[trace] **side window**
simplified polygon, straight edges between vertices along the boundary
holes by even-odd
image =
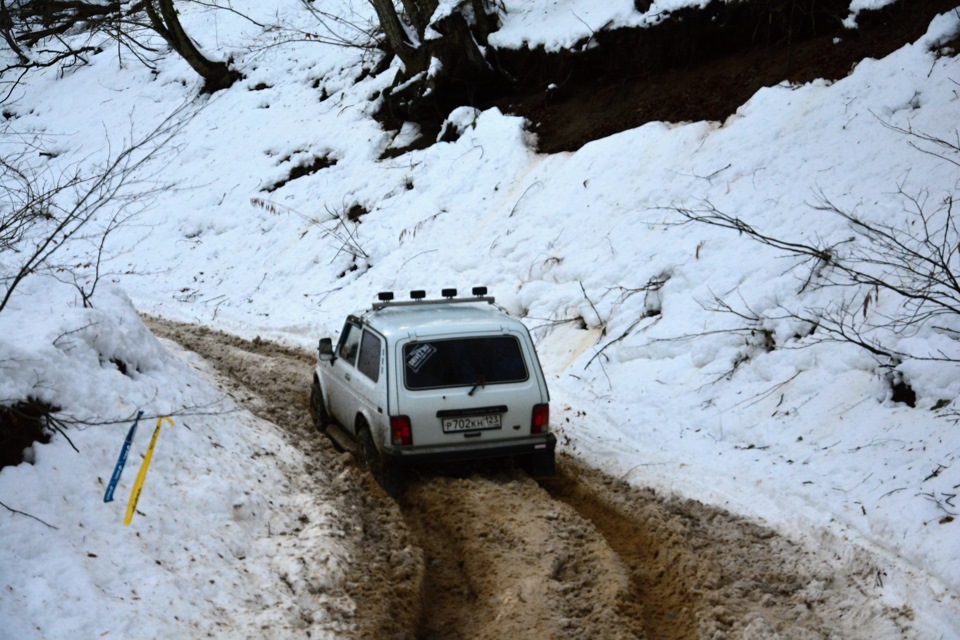
[[[377,382],[379,378],[380,368],[381,342],[378,336],[369,331],[364,331],[360,347],[359,358],[357,366],[359,371],[369,378],[374,382]]]
[[[359,347],[361,331],[360,327],[351,323],[346,323],[340,341],[338,348],[338,357],[351,365],[355,365],[357,354]]]

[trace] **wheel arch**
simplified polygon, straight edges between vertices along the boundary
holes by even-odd
[[[374,440],[376,440],[376,435],[373,426],[373,422],[368,410],[361,406],[358,410],[354,419],[354,430],[355,434],[359,434],[361,429],[364,428],[370,430],[372,436],[374,436]]]
[[[320,395],[323,402],[326,408],[328,413],[330,409],[329,394],[326,386],[322,382],[318,372],[314,369],[313,376],[313,380],[312,384],[315,384],[320,390]]]

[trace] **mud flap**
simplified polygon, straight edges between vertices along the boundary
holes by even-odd
[[[520,464],[527,472],[531,476],[535,478],[552,477],[556,475],[555,466],[555,455],[553,451],[543,451],[534,453],[527,456],[522,456],[519,460]]]

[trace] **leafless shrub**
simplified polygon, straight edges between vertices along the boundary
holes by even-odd
[[[325,208],[328,217],[322,218],[305,214],[295,209],[260,198],[252,198],[251,203],[254,207],[264,210],[273,215],[280,215],[284,213],[292,214],[300,218],[309,224],[320,229],[323,237],[330,238],[337,249],[331,261],[342,253],[346,253],[355,260],[362,260],[369,263],[369,256],[362,246],[357,229],[361,214],[357,210],[367,211],[359,205],[355,204],[349,207],[344,206],[340,209]]]
[[[119,54],[121,49],[132,52],[136,58],[152,68],[152,60],[158,52],[149,43],[149,39],[144,32],[151,28],[143,21],[137,19],[137,3],[126,1],[99,2],[78,0],[46,0],[39,2],[0,0],[0,33],[16,59],[0,70],[1,103],[8,99],[25,75],[32,69],[57,68],[61,73],[71,68],[87,64],[89,56],[100,52],[111,42],[116,42]]]
[[[937,350],[926,352],[896,350],[890,343],[889,336],[913,335],[925,327],[956,340],[960,338],[956,322],[960,313],[960,233],[953,213],[958,196],[954,191],[934,198],[927,189],[911,192],[900,182],[896,192],[906,214],[902,222],[892,225],[879,223],[835,203],[820,190],[813,208],[846,220],[853,236],[833,244],[796,242],[763,233],[740,218],[721,211],[707,201],[696,208],[672,207],[685,221],[711,225],[733,230],[759,243],[778,249],[799,260],[793,267],[805,269],[798,295],[813,289],[834,288],[842,290],[829,305],[810,308],[780,308],[778,319],[793,319],[816,328],[816,341],[837,341],[857,345],[878,357],[885,366],[895,367],[906,359],[954,363],[960,362],[960,353]],[[909,137],[911,146],[956,165],[960,154],[960,145],[947,139],[886,125]],[[715,310],[735,314],[754,326],[763,319],[743,305],[736,307],[717,297]],[[894,313],[878,311],[880,296],[897,300]]]
[[[632,288],[621,285],[607,290],[607,293],[614,291],[620,291],[620,304],[636,294],[644,292],[644,301],[645,313],[632,322],[620,335],[608,341],[593,354],[583,368],[589,367],[596,359],[609,359],[604,352],[610,347],[624,340],[642,324],[646,324],[640,331],[648,329],[658,323],[661,318],[662,306],[661,290],[672,275],[666,271],[653,276],[643,286]],[[600,340],[607,334],[607,326],[603,324]]]
[[[622,303],[634,295],[640,293],[644,293],[644,305],[646,312],[646,317],[658,316],[662,311],[662,297],[661,290],[670,278],[672,274],[667,271],[664,271],[650,278],[644,285],[634,288],[625,287],[621,285],[613,288],[621,292],[620,302]]]
[[[414,239],[421,230],[429,223],[437,219],[441,214],[446,213],[447,209],[441,209],[440,211],[425,218],[417,223],[412,227],[404,229],[400,233],[398,241],[402,244],[406,238]]]
[[[172,150],[169,143],[189,117],[187,105],[183,105],[147,134],[128,143],[126,147],[90,168],[78,163],[59,173],[34,160],[37,148],[25,144],[23,150],[0,160],[0,246],[4,258],[0,263],[0,313],[5,308],[17,288],[26,278],[39,273],[49,274],[76,285],[85,306],[89,306],[106,258],[106,242],[111,233],[142,211],[164,186],[158,182],[153,163],[164,149]],[[14,135],[8,128],[4,134]]]

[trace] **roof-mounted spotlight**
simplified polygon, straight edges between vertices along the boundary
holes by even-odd
[[[389,291],[383,292],[378,292],[378,300],[382,302],[392,301],[394,298],[393,292]]]
[[[453,288],[445,288],[440,291],[443,298],[452,298],[456,297],[457,293],[457,289]]]
[[[487,287],[484,286],[472,287],[472,294],[478,297],[487,295]]]
[[[414,300],[421,300],[425,298],[426,294],[424,290],[411,290],[410,293],[410,298]]]

